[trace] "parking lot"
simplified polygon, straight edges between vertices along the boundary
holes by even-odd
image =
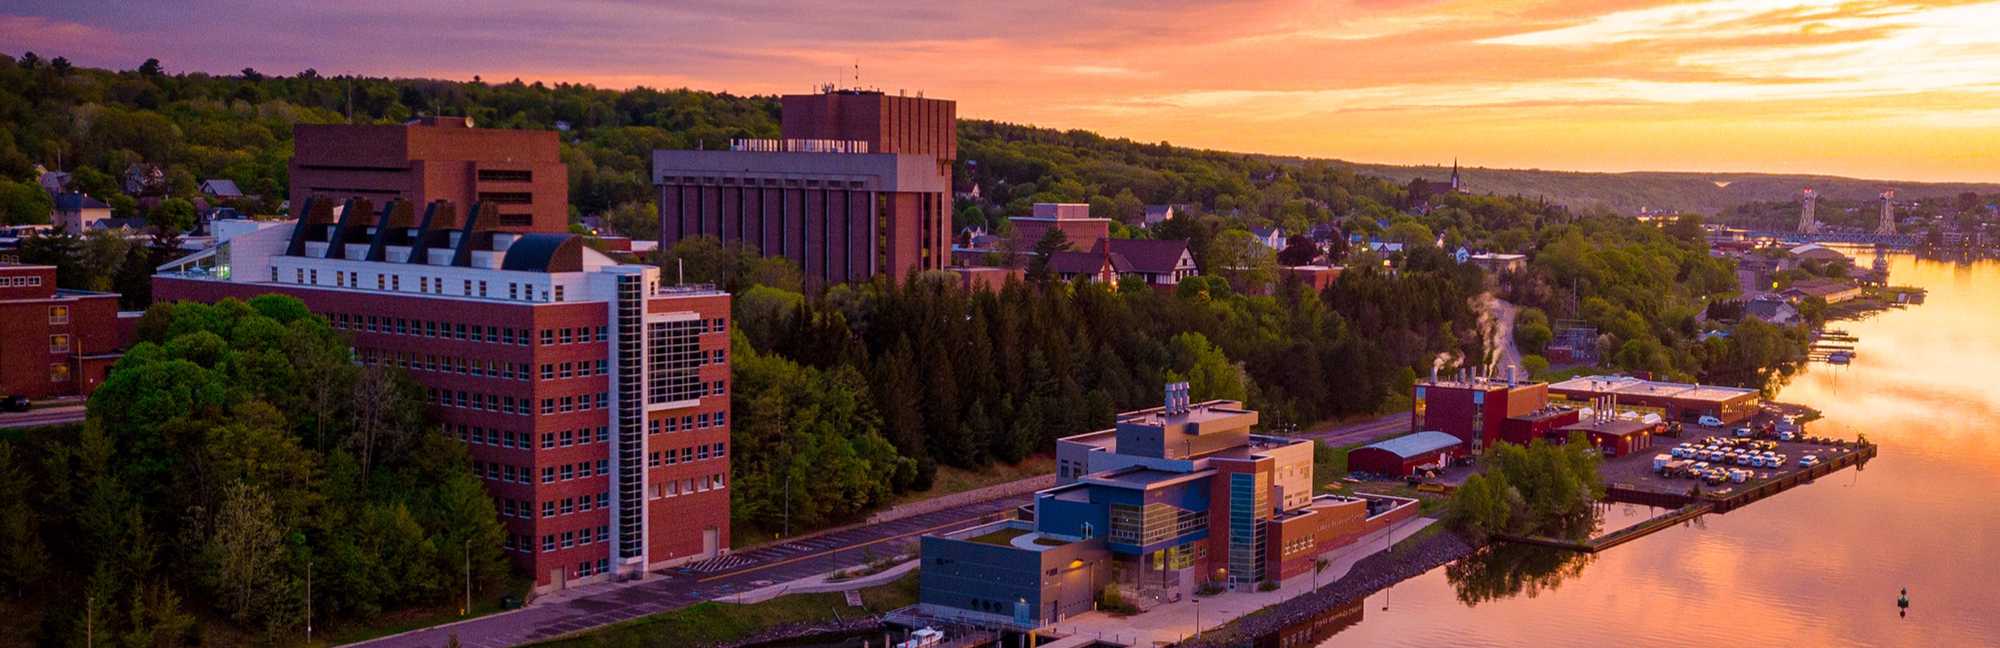
[[[1702,493],[1721,494],[1753,487],[1803,470],[1800,461],[1802,457],[1813,456],[1825,463],[1856,449],[1846,440],[1794,441],[1763,440],[1771,452],[1784,458],[1779,466],[1744,466],[1731,461],[1707,461],[1712,468],[1747,471],[1748,475],[1742,483],[1727,478],[1719,484],[1685,476],[1663,477],[1655,471],[1655,455],[1668,454],[1681,443],[1691,443],[1705,449],[1713,444],[1718,451],[1733,449],[1744,452],[1750,448],[1733,447],[1723,443],[1710,444],[1703,441],[1709,437],[1727,437],[1727,434],[1697,434],[1691,430],[1680,438],[1658,437],[1650,450],[1606,461],[1602,469],[1607,484],[1629,489],[1669,494],[1687,494],[1698,484]]]

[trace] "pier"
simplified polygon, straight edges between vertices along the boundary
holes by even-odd
[[[1608,474],[1628,475],[1632,466],[1639,466],[1650,479],[1621,481],[1608,484],[1605,501],[1667,508],[1671,510],[1627,527],[1585,540],[1574,540],[1541,536],[1496,535],[1499,540],[1592,553],[1603,551],[1709,513],[1725,513],[1851,466],[1858,466],[1877,455],[1878,447],[1872,444],[1845,444],[1831,445],[1789,442],[1782,444],[1787,452],[1813,453],[1823,460],[1812,467],[1793,466],[1777,469],[1747,482],[1708,490],[1695,488],[1697,481],[1665,478],[1650,474],[1650,458],[1624,457],[1603,467]]]

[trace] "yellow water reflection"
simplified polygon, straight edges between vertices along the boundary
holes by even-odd
[[[1686,646],[1692,644],[1780,643],[1801,646],[2000,646],[2000,423],[2000,262],[1952,263],[1920,260],[1906,256],[1891,256],[1892,283],[1928,288],[1926,304],[1832,325],[1859,337],[1857,358],[1848,366],[1812,365],[1779,390],[1778,399],[1818,407],[1827,417],[1809,429],[1814,434],[1843,437],[1863,434],[1882,445],[1882,454],[1860,471],[1846,470],[1726,515],[1712,515],[1604,553],[1557,587],[1465,606],[1441,569],[1370,598],[1366,620],[1331,637],[1324,646]],[[1914,604],[1907,619],[1896,616],[1896,590],[1909,586]]]

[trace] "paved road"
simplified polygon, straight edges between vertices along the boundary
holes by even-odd
[[[861,564],[875,558],[914,552],[918,537],[927,532],[960,528],[1005,514],[1030,501],[1028,496],[1014,496],[878,524],[861,525],[800,538],[788,543],[763,546],[705,562],[662,572],[656,579],[637,583],[603,583],[579,587],[523,609],[355,644],[375,648],[435,648],[445,645],[451,635],[456,634],[462,646],[487,648],[520,645],[669,610],[781,582],[785,582]]]
[[[85,407],[80,405],[36,409],[28,412],[0,414],[0,428],[30,427],[81,422],[85,417]]]
[[[1409,432],[1411,417],[1410,412],[1395,412],[1374,418],[1306,432],[1298,436],[1316,439],[1335,447],[1352,444],[1369,442],[1379,438]]]

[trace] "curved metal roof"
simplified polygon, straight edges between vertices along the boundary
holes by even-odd
[[[529,233],[522,236],[507,247],[502,266],[502,270],[541,272],[572,272],[582,270],[582,243],[577,235],[562,233]]]
[[[1361,449],[1375,449],[1389,452],[1406,459],[1414,458],[1461,444],[1461,440],[1453,435],[1437,431],[1421,431],[1410,434],[1367,445]]]

